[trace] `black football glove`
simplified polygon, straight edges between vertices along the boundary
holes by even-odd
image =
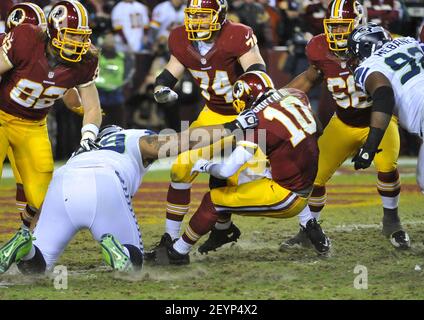
[[[71,156],[71,158],[82,153],[87,152],[93,150],[98,150],[101,146],[92,140],[88,138],[80,141],[80,144],[76,151],[73,152]]]
[[[355,170],[369,168],[376,154],[383,150],[381,149],[372,149],[364,145],[365,146],[361,147],[352,159],[352,161],[354,165]]]

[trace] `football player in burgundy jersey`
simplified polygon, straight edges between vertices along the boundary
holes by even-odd
[[[353,73],[348,67],[347,52],[347,40],[350,33],[355,27],[366,23],[366,13],[360,3],[355,0],[334,0],[328,5],[327,17],[323,20],[325,33],[313,37],[306,47],[306,54],[310,64],[308,69],[291,81],[287,86],[297,88],[306,92],[319,83],[325,82],[337,105],[336,111],[318,141],[320,152],[318,171],[309,205],[317,219],[326,202],[326,183],[347,158],[357,153],[366,142],[369,130],[371,110],[372,106],[371,99],[356,86]],[[397,118],[393,117],[379,147],[382,151],[375,155],[374,163],[378,172],[377,189],[382,199],[383,209],[383,233],[395,247],[406,248],[410,246],[409,237],[402,227],[398,213],[400,186],[399,174],[397,168],[397,162],[400,145]],[[308,245],[308,241],[302,229],[295,237],[283,243],[282,247],[290,247],[300,244]],[[355,162],[355,169],[359,168]]]
[[[47,20],[47,32],[40,26],[25,23],[17,25],[25,12],[19,10],[12,15],[10,21],[12,29],[4,36],[1,49],[0,64],[1,85],[0,90],[0,173],[8,148],[11,147],[24,187],[24,192],[28,202],[26,209],[33,215],[40,207],[45,195],[53,170],[53,160],[46,122],[47,113],[56,100],[63,97],[69,89],[77,87],[84,109],[84,113],[81,143],[78,152],[89,149],[97,134],[101,121],[100,103],[94,82],[98,71],[98,60],[96,50],[91,44],[90,38],[91,30],[88,26],[88,17],[86,9],[77,1],[60,1],[54,5]]]
[[[160,103],[171,102],[179,97],[172,89],[183,74],[185,70],[189,71],[201,89],[206,103],[198,117],[189,127],[219,124],[230,121],[235,117],[236,113],[232,107],[232,85],[243,72],[256,70],[265,71],[265,64],[260,54],[256,38],[251,28],[242,24],[232,23],[226,19],[228,5],[226,0],[190,0],[185,11],[185,25],[174,28],[170,34],[168,42],[171,57],[163,72],[157,77],[154,92],[156,101]],[[166,214],[166,231],[174,240],[180,236],[180,227],[184,216],[189,210],[191,183],[194,178],[191,174],[192,165],[202,154],[214,152],[209,148],[181,154],[173,165],[171,171],[171,183],[168,190]],[[146,258],[151,258],[147,253]]]
[[[318,253],[325,254],[330,250],[330,242],[313,216],[307,204],[316,174],[318,162],[317,125],[307,97],[304,93],[296,89],[273,90],[272,82],[266,73],[257,71],[244,73],[234,85],[233,93],[234,99],[234,109],[238,112],[252,108],[259,120],[258,126],[239,140],[232,154],[223,162],[214,162],[200,158],[193,167],[192,172],[206,172],[220,179],[225,179],[231,176],[253,157],[256,148],[262,148],[270,163],[270,171],[267,177],[238,185],[214,188],[204,196],[200,206],[194,214],[181,238],[175,242],[166,234],[167,240],[163,242],[163,247],[156,253],[156,264],[189,264],[189,251],[199,238],[212,230],[210,237],[199,249],[201,253],[216,249],[226,242],[216,242],[216,239],[224,239],[233,232],[232,227],[223,230],[216,229],[215,224],[221,217],[227,220],[232,213],[248,216],[258,216],[276,218],[287,218],[298,215],[304,232],[313,244]],[[260,135],[266,136],[262,142]]]
[[[43,10],[36,4],[28,2],[23,2],[12,7],[7,15],[5,33],[10,32],[13,28],[23,23],[27,23],[41,26],[44,31],[47,27],[47,22]],[[26,209],[27,203],[21,177],[16,167],[13,152],[11,147],[9,147],[7,154],[16,182],[16,204],[22,220],[23,224],[30,228],[34,212],[30,209]],[[77,90],[74,88],[67,91],[63,98],[64,104],[72,111],[78,114],[83,115],[80,98]],[[0,43],[2,43],[6,33],[0,35]]]

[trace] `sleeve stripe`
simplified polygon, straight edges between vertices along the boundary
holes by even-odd
[[[360,83],[363,84],[364,84],[364,81],[367,74],[370,68],[365,68],[365,69],[362,73],[361,77],[360,78]]]
[[[2,54],[4,58],[4,59],[12,69],[14,66],[11,62],[5,50],[2,47]]]

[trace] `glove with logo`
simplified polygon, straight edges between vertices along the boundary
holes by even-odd
[[[259,124],[259,120],[256,114],[256,113],[251,110],[246,110],[242,112],[241,112],[236,119],[231,122],[224,124],[224,128],[233,131],[237,129],[246,130],[255,128]]]

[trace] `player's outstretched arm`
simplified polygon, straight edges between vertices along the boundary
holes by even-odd
[[[393,89],[389,80],[380,72],[372,72],[367,78],[365,84],[365,89],[372,98],[373,103],[372,108],[370,124],[370,130],[366,142],[359,150],[352,160],[354,164],[355,169],[364,169],[370,166],[376,153],[380,151],[378,148],[392,116],[395,103],[395,99]]]
[[[84,109],[82,105],[81,99],[77,89],[75,88],[70,88],[65,94],[62,99],[66,107],[71,111],[81,116],[85,115],[84,114]]]
[[[239,115],[235,120],[224,124],[209,126],[194,128],[190,128],[182,132],[173,134],[163,134],[140,137],[139,145],[144,161],[152,162],[160,158],[164,158],[177,155],[177,154],[196,148],[200,148],[214,143],[227,136],[235,134],[236,130],[245,130],[255,128],[258,124],[258,119],[255,113],[250,110],[246,110]],[[190,137],[200,137],[204,138],[200,141],[197,139],[190,139]]]
[[[309,65],[308,69],[301,73],[285,86],[285,88],[295,88],[300,90],[306,93],[310,91],[311,89],[322,81],[322,76],[321,71],[318,70],[315,66],[311,65]]]

